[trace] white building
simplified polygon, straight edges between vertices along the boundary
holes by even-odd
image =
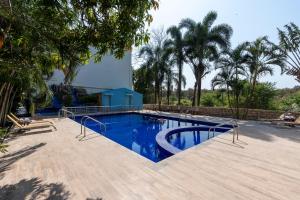
[[[111,55],[107,55],[102,58],[101,62],[96,63],[91,59],[90,63],[86,65],[78,67],[78,72],[76,76],[71,85],[77,87],[82,87],[86,88],[88,92],[92,92],[99,91],[99,89],[112,89],[123,88],[132,89],[132,77],[131,56],[131,52],[129,51],[125,53],[124,57],[120,60]],[[48,82],[49,85],[55,84],[57,85],[63,83],[64,77],[63,71],[56,70],[52,78]]]

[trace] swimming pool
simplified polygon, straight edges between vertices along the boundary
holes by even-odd
[[[173,154],[160,146],[157,142],[156,137],[158,133],[165,131],[179,129],[177,128],[182,127],[217,126],[217,123],[180,119],[172,117],[168,117],[147,114],[135,113],[131,113],[103,115],[91,116],[106,125],[106,131],[102,130],[96,122],[90,121],[85,122],[87,127],[99,133],[113,141],[149,159],[154,162],[158,162],[168,157],[173,155]],[[207,128],[202,128],[201,130],[193,131],[190,130],[181,132],[171,132],[165,137],[168,143],[179,149],[183,150],[201,143],[208,139],[208,132]],[[80,124],[82,116],[78,116],[74,119]],[[216,135],[229,129],[227,125],[227,129],[216,131]]]

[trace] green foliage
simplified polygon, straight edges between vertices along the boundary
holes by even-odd
[[[196,22],[190,19],[183,19],[180,23],[179,27],[186,30],[184,35],[185,45],[185,52],[186,59],[191,65],[193,69],[194,75],[196,80],[196,84],[195,89],[197,89],[197,105],[200,106],[200,99],[202,87],[202,80],[212,69],[211,62],[217,59],[221,51],[225,51],[229,49],[230,45],[230,39],[233,31],[231,27],[227,24],[221,24],[213,26],[213,25],[217,18],[217,13],[214,11],[210,11],[204,18],[201,22]],[[193,104],[195,105],[196,101],[195,96],[193,96]]]
[[[181,100],[181,105],[186,106],[191,106],[192,105],[192,101],[188,99],[184,98]],[[176,99],[175,98],[175,100],[176,100]],[[174,102],[175,102],[175,101],[174,100]]]
[[[208,107],[213,107],[215,105],[214,102],[214,95],[210,94],[206,94],[208,95],[204,95],[201,100],[201,105]]]
[[[278,29],[279,42],[278,46],[282,53],[287,57],[286,62],[285,70],[286,70],[288,74],[294,76],[299,83],[300,81],[300,59],[299,61],[300,55],[300,50],[299,52],[300,44],[300,31],[299,27],[295,24],[294,23],[290,23],[284,26],[284,30]]]
[[[279,105],[279,109],[289,111],[300,112],[300,91],[298,91],[296,92],[283,97],[280,101],[278,107]]]
[[[224,102],[222,102],[222,98],[224,101],[224,96],[221,95],[225,95],[219,92],[215,91],[214,92],[208,91],[210,92],[205,91],[207,92],[204,92],[202,97],[201,100],[201,105],[207,107],[212,107],[223,106]]]
[[[135,75],[134,81],[135,89],[140,92],[142,91],[147,92],[153,88],[154,92],[154,99],[155,103],[161,104],[162,100],[162,94],[161,90],[163,86],[162,85],[165,80],[165,77],[170,78],[170,76],[166,76],[171,68],[172,62],[170,59],[170,52],[168,47],[167,49],[167,43],[163,35],[159,35],[161,36],[156,37],[156,40],[154,44],[149,44],[141,48],[139,53],[139,57],[144,57],[144,61],[141,67],[135,71]],[[145,95],[146,93],[142,93]]]
[[[253,100],[254,104],[254,108],[261,109],[276,109],[275,103],[274,102],[276,94],[275,84],[273,83],[259,83],[256,87],[254,93]]]
[[[23,100],[29,98],[28,102],[36,103],[35,96],[41,101],[45,101],[49,100],[51,96],[45,80],[50,77],[55,69],[59,69],[63,71],[65,76],[65,83],[70,83],[76,74],[78,66],[86,62],[91,57],[90,47],[96,48],[96,54],[95,59],[99,61],[104,54],[109,53],[120,59],[123,56],[125,51],[131,49],[132,44],[138,45],[148,39],[148,33],[145,27],[153,20],[149,12],[149,10],[158,8],[158,2],[155,0],[143,1],[137,0],[109,1],[95,0],[91,1],[57,0],[14,0],[11,7],[0,6],[0,77],[0,123],[4,123],[5,115],[11,108],[11,103],[15,98]]]
[[[172,62],[176,63],[176,65],[178,70],[177,77],[178,75],[178,80],[176,81],[177,85],[177,87],[178,105],[182,104],[181,103],[181,97],[182,91],[181,93],[182,87],[182,82],[184,85],[183,69],[183,65],[186,59],[184,54],[185,42],[183,38],[183,34],[181,32],[180,28],[175,26],[171,26],[167,31],[168,35],[169,33],[171,37],[172,38],[166,41],[166,45],[172,55]],[[168,86],[167,86],[169,89],[172,82],[172,77],[171,79],[169,75],[169,76],[168,82],[167,80]],[[173,74],[171,68],[168,74],[170,75]],[[169,91],[168,94],[170,93]]]
[[[138,92],[143,94],[143,101],[144,103],[148,103],[153,102],[152,99],[154,87],[153,84],[153,73],[146,67],[142,67],[134,71],[133,74],[134,90]]]

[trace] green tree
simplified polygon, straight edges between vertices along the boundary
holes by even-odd
[[[266,36],[257,39],[249,44],[246,49],[247,50],[248,58],[247,64],[248,68],[248,79],[251,85],[250,91],[246,102],[249,107],[253,106],[253,97],[255,89],[259,79],[263,76],[268,74],[273,75],[273,70],[275,66],[279,67],[284,70],[285,64],[285,55],[274,45],[268,41]]]
[[[153,72],[154,84],[154,95],[155,103],[157,103],[161,106],[161,102],[162,94],[161,96],[162,88],[162,84],[165,78],[165,74],[168,68],[170,59],[170,52],[168,52],[164,42],[161,43],[153,45],[147,45],[141,48],[139,55],[141,57],[143,56],[145,61],[144,62],[141,67],[148,68],[148,69],[152,74]]]
[[[149,68],[147,68],[149,67],[145,65],[135,70],[133,74],[134,86],[135,91],[139,92],[143,94],[143,102],[145,103],[149,103],[154,101],[151,101],[153,92],[154,90],[154,81],[153,74]]]
[[[172,91],[173,83],[175,77],[174,77],[175,75],[171,67],[169,66],[166,70],[165,74],[166,76],[166,85],[167,93],[166,91],[167,101],[168,106],[170,103],[170,96]]]
[[[257,86],[254,92],[253,100],[254,102],[254,108],[259,109],[276,109],[274,101],[274,99],[276,95],[276,90],[274,86],[274,83],[270,83],[266,82],[268,83],[261,83],[257,84]]]
[[[238,118],[240,117],[239,109],[240,105],[240,98],[243,86],[243,81],[240,79],[245,76],[245,70],[248,59],[248,55],[245,48],[250,44],[246,42],[237,46],[235,49],[223,52],[220,57],[216,61],[216,67],[214,68],[221,70],[217,74],[212,81],[212,87],[214,88],[218,86],[222,88],[225,88],[227,92],[227,96],[229,107],[233,107],[236,108],[231,110],[235,113],[235,117]],[[234,95],[233,96],[234,102],[231,102],[230,94]]]
[[[131,48],[132,44],[139,45],[143,42],[148,40],[149,35],[145,27],[153,20],[149,12],[152,8],[157,9],[159,3],[155,0],[145,1],[141,2],[140,0],[109,1],[96,0],[88,2],[84,1],[62,0],[31,0],[25,1],[19,0],[15,0],[12,5],[8,4],[0,7],[0,118],[0,124],[4,125],[6,114],[11,108],[15,98],[21,99],[25,96],[32,97],[39,97],[44,96],[44,99],[49,99],[49,91],[45,81],[52,73],[56,69],[60,69],[64,71],[67,83],[71,80],[77,66],[85,62],[90,56],[89,48],[93,46],[96,50],[96,60],[100,60],[103,55],[109,52],[118,58],[122,57],[125,51]]]
[[[195,90],[193,100],[193,105],[196,105],[195,95],[197,87],[197,105],[199,106],[200,104],[202,81],[206,74],[210,72],[211,68],[210,62],[217,58],[219,53],[219,49],[228,49],[230,46],[230,40],[232,33],[232,29],[229,25],[225,24],[221,24],[214,26],[213,25],[217,17],[217,13],[213,11],[207,14],[202,21],[197,23],[190,19],[186,19],[182,20],[180,24],[180,28],[186,29],[185,33],[184,38],[186,44],[185,51],[188,62],[193,66],[193,70],[196,81],[195,86]]]
[[[185,61],[184,48],[184,42],[182,34],[179,28],[180,27],[172,26],[167,30],[168,35],[169,33],[171,37],[172,38],[167,41],[167,45],[171,50],[173,58],[175,61],[177,66],[178,72],[178,82],[177,89],[178,105],[181,105],[182,91],[181,93],[182,88],[183,70],[183,66]]]

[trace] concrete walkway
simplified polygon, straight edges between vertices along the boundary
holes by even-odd
[[[158,163],[154,163],[139,155],[92,131],[88,131],[88,137],[83,141],[79,141],[76,137],[80,130],[80,125],[70,119],[54,120],[58,129],[55,133],[48,130],[36,132],[32,131],[26,135],[17,137],[8,142],[9,146],[8,153],[0,156],[0,199],[106,199],[116,200],[121,199],[135,200],[150,199],[181,199],[195,199],[199,200],[222,199],[232,200],[237,199],[257,199],[272,200],[277,199],[296,200],[300,199],[300,129],[294,128],[282,128],[256,122],[242,122],[240,141],[232,145],[232,134],[224,134],[169,158]],[[207,117],[202,117],[211,120],[223,120]]]

